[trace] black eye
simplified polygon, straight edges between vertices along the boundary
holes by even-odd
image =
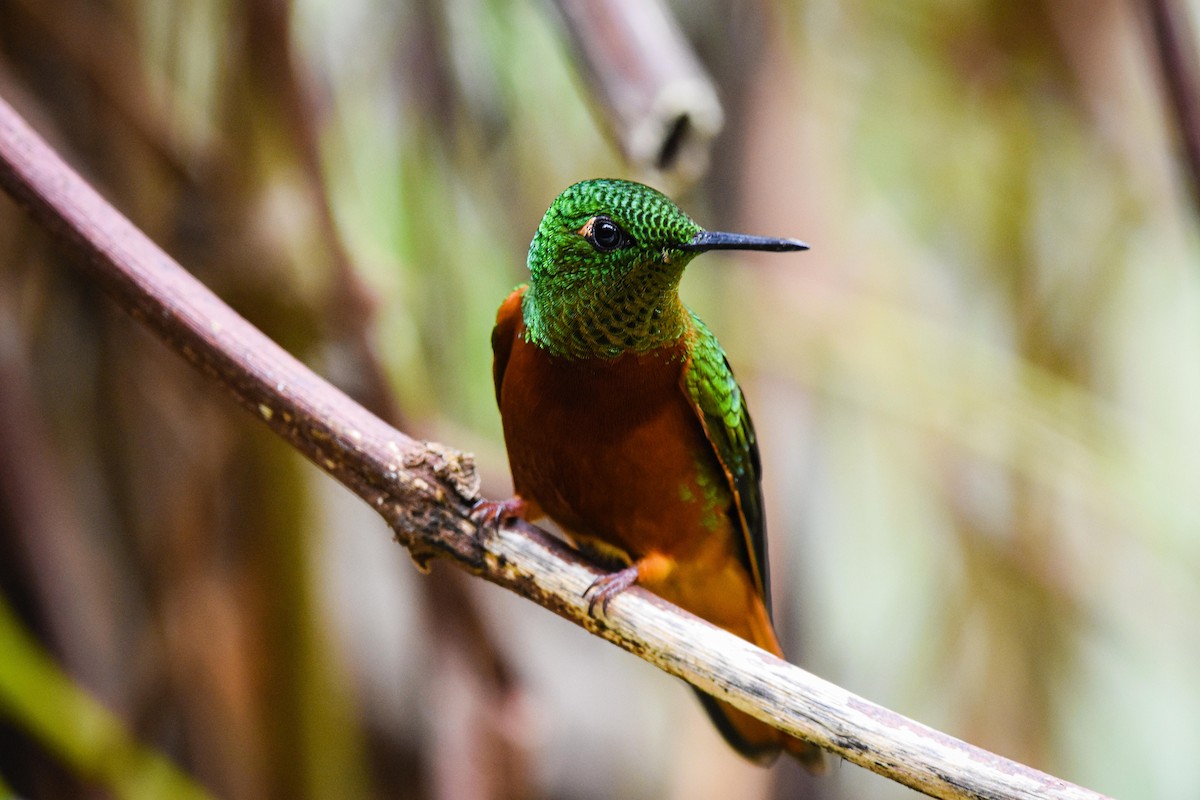
[[[590,224],[586,229],[585,237],[596,250],[602,252],[611,252],[629,243],[628,235],[610,218],[602,215],[592,219]]]

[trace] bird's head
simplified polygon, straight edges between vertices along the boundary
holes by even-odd
[[[530,339],[558,354],[573,357],[613,357],[629,350],[643,352],[678,339],[687,320],[676,291],[686,265],[700,252],[716,249],[788,251],[808,249],[804,243],[790,239],[778,239],[705,231],[663,193],[631,181],[603,179],[578,182],[561,193],[547,210],[530,245],[528,264],[532,277],[523,308]]]

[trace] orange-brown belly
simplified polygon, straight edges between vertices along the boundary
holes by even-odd
[[[612,361],[574,362],[554,358],[517,336],[506,366],[499,398],[506,442],[516,493],[555,521],[580,544],[593,545],[597,542],[619,549],[630,562],[653,554],[666,556],[671,564],[663,576],[637,581],[656,594],[776,654],[783,655],[764,605],[738,551],[740,533],[735,532],[732,491],[679,382],[685,359],[681,350],[659,350],[640,356],[627,354]],[[785,735],[732,707],[706,698],[704,706],[730,744],[752,759],[770,761],[783,746],[811,765],[820,762],[820,750]]]
[[[635,560],[652,551],[680,557],[704,543],[713,534],[730,538],[728,511],[732,498],[711,448],[678,382],[684,361],[682,349],[662,349],[643,355],[628,354],[612,360],[571,361],[554,357],[518,337],[507,365],[499,403],[516,493],[533,502],[574,537],[597,540],[619,548]]]

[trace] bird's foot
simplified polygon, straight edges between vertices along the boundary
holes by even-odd
[[[599,604],[601,613],[606,615],[609,602],[614,597],[635,584],[639,577],[639,568],[636,563],[628,567],[602,576],[593,581],[585,591],[582,596],[588,600],[588,613],[595,618],[597,604]]]
[[[526,508],[526,502],[519,496],[515,496],[500,501],[483,499],[475,503],[469,514],[469,518],[476,524],[480,536],[493,533],[502,526],[516,519],[523,519]]]
[[[649,553],[628,566],[597,578],[583,593],[584,598],[588,600],[588,613],[594,617],[597,603],[599,603],[601,613],[606,615],[609,601],[635,584],[640,584],[652,592],[657,592],[662,584],[674,570],[676,563],[671,557],[660,553]]]

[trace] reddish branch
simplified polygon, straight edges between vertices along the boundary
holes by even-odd
[[[479,489],[471,460],[453,449],[415,440],[391,428],[318,377],[222,303],[80,179],[7,104],[0,100],[0,183],[37,222],[76,254],[83,269],[125,310],[156,333],[169,346],[231,392],[234,398],[302,453],[378,510],[419,563],[437,556],[534,601],[668,671],[786,731],[808,739],[852,762],[935,797],[1103,800],[1100,795],[974,747],[873,704],[774,657],[636,588],[615,599],[605,619],[591,617],[582,594],[598,573],[561,544],[533,529],[503,530],[481,537],[465,516]]]

